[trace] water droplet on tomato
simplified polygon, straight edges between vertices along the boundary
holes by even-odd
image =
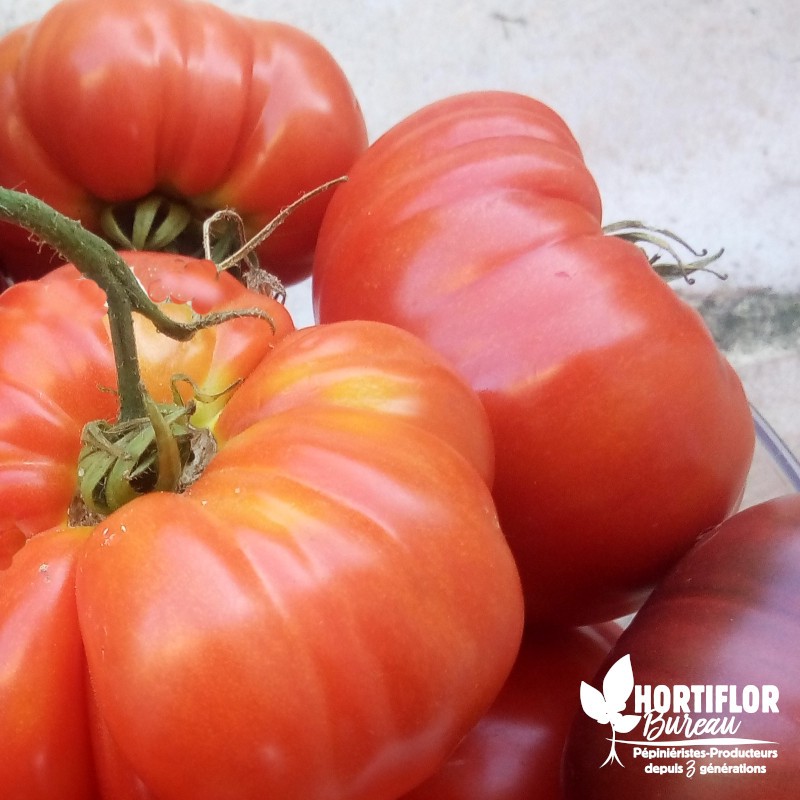
[[[160,279],[156,278],[148,283],[145,289],[152,300],[157,303],[161,303],[167,301],[170,296],[168,290]]]

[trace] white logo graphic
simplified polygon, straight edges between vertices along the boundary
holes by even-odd
[[[580,701],[584,713],[599,724],[611,726],[610,751],[601,768],[613,763],[624,766],[617,752],[618,744],[631,745],[633,757],[647,761],[643,771],[656,774],[681,774],[690,779],[695,775],[766,773],[769,760],[778,758],[777,743],[770,740],[747,738],[738,735],[743,723],[760,715],[777,715],[780,692],[773,684],[736,686],[731,684],[641,685],[635,683],[630,655],[625,655],[612,664],[603,679],[602,692],[582,680],[580,688]],[[618,734],[631,734],[641,723],[641,739],[619,739]],[[624,713],[630,701],[632,713]]]
[[[584,681],[581,682],[580,697],[582,708],[586,714],[601,724],[610,724],[612,731],[611,748],[608,756],[601,766],[605,766],[612,761],[623,766],[616,752],[616,733],[630,733],[640,721],[641,715],[621,714],[634,688],[634,679],[629,654],[621,658],[610,667],[603,680],[603,689],[602,693]]]

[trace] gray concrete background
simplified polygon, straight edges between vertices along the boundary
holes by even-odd
[[[699,246],[725,247],[730,287],[768,286],[785,291],[800,291],[798,260],[800,192],[800,104],[795,100],[800,86],[800,8],[795,0],[420,0],[270,0],[217,0],[216,4],[236,13],[281,20],[301,27],[324,43],[345,69],[359,97],[373,138],[420,106],[451,93],[480,88],[504,88],[532,94],[557,110],[572,127],[604,197],[607,221],[632,217],[674,229]],[[0,19],[3,29],[37,18],[55,3],[46,0],[2,1]],[[715,280],[707,280],[696,290],[716,289]]]
[[[730,276],[724,283],[708,275],[679,291],[700,308],[745,381],[747,389],[795,450],[800,451],[800,254],[800,102],[800,7],[795,0],[357,0],[271,0],[217,0],[216,4],[236,13],[290,22],[317,37],[341,63],[361,101],[372,139],[424,104],[456,92],[486,88],[509,89],[533,95],[558,111],[573,129],[605,200],[605,222],[631,218],[674,230],[698,247],[726,249],[720,268]],[[45,0],[0,0],[0,31],[37,18],[55,3]],[[312,322],[307,283],[291,291],[289,303],[298,325]]]

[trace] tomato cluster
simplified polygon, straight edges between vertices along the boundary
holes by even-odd
[[[140,800],[399,800],[488,800],[684,796],[685,783],[597,769],[608,740],[595,723],[610,721],[615,735],[634,723],[613,681],[631,664],[639,683],[781,683],[800,663],[787,646],[781,671],[770,656],[797,633],[800,515],[796,496],[737,513],[754,448],[753,418],[741,383],[701,320],[657,273],[639,240],[604,228],[599,190],[565,121],[532,97],[500,91],[471,92],[443,99],[410,115],[368,146],[361,111],[343,72],[319,43],[292,27],[230,15],[209,4],[179,0],[62,0],[40,20],[0,39],[0,269],[5,275],[0,307],[0,796],[11,799]],[[765,783],[697,782],[697,796],[789,797],[800,738],[797,692],[783,681],[780,726],[754,728],[754,737],[780,739],[787,755]],[[316,324],[297,331],[268,271],[289,284],[311,273]],[[348,180],[284,211],[302,195],[346,174]]]

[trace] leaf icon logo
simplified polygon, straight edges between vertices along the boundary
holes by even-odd
[[[582,680],[580,690],[581,707],[587,715],[601,724],[610,724],[612,729],[611,748],[609,755],[600,767],[602,767],[613,761],[624,767],[616,752],[616,733],[630,733],[641,719],[640,715],[627,715],[622,713],[634,687],[634,679],[629,655],[625,655],[611,666],[604,677],[602,693]]]

